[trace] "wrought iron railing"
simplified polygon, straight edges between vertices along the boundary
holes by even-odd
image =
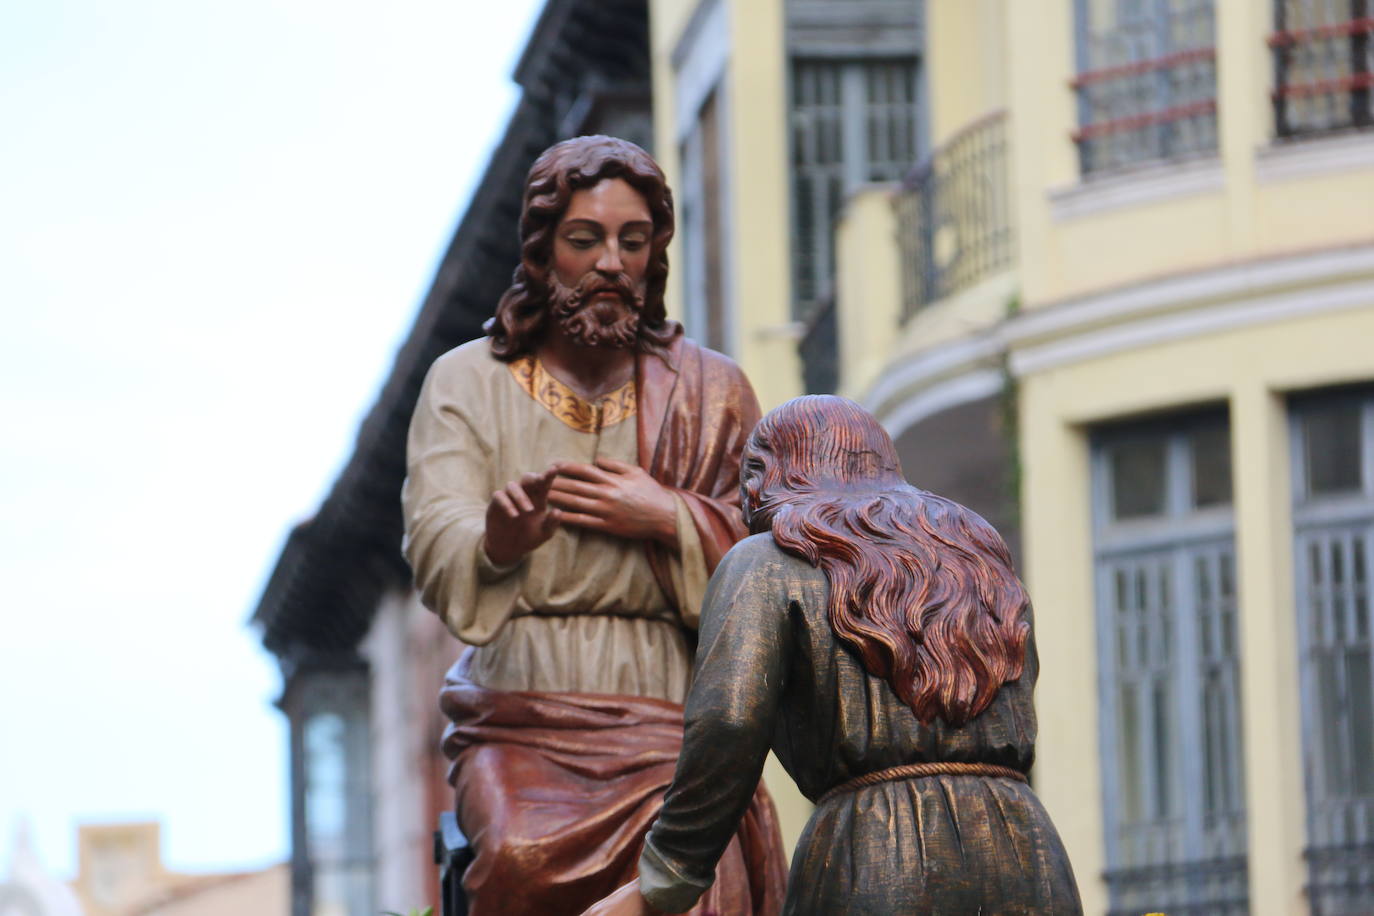
[[[1309,868],[1309,883],[1306,889],[1312,916],[1358,916],[1369,913],[1370,903],[1374,896],[1374,843],[1367,842],[1307,849],[1304,854]]]
[[[1273,95],[1277,136],[1289,137],[1374,126],[1374,0],[1274,0],[1275,31],[1268,41],[1274,56],[1275,87]]]
[[[1247,916],[1250,911],[1248,896],[1248,869],[1244,855],[1179,864],[1152,866],[1108,871],[1104,876],[1113,902],[1107,916],[1135,916],[1147,912],[1166,912],[1171,916]]]
[[[1008,172],[1006,113],[999,111],[974,122],[931,153],[908,175],[895,199],[902,264],[903,288],[903,321],[922,308],[1011,265],[1015,252]]]
[[[801,337],[798,343],[798,351],[801,359],[804,388],[807,394],[822,394],[833,393],[839,384],[838,328],[834,294],[823,298],[803,324]]]

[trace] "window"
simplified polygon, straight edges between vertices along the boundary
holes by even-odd
[[[794,317],[808,320],[833,293],[834,267],[833,230],[845,197],[867,182],[898,182],[917,162],[917,64],[914,58],[901,59],[842,60],[794,58],[791,73],[791,135],[792,157]]]
[[[1216,110],[1216,70],[1213,0],[1075,0],[1077,27],[1077,75],[1072,84],[1078,96],[1079,126],[1073,137],[1079,148],[1081,171],[1086,174],[1144,163],[1212,153],[1217,149]]]
[[[1274,57],[1275,79],[1274,102],[1277,135],[1284,137],[1374,126],[1374,3],[1369,0],[1274,0],[1275,31],[1269,41]]]
[[[688,333],[706,346],[731,355],[737,350],[732,291],[732,179],[730,167],[730,82],[726,68],[731,48],[727,5],[719,0],[700,0],[670,58],[673,68],[675,134],[683,177],[678,192],[679,230],[683,248],[684,320]]]
[[[1213,914],[1248,913],[1245,808],[1240,712],[1237,604],[1228,420],[1223,412],[1208,412],[1160,422],[1140,423],[1099,430],[1093,445],[1095,542],[1107,862],[1112,913],[1185,910]]]
[[[705,346],[724,352],[732,352],[728,317],[725,266],[723,161],[725,157],[721,127],[721,90],[717,86],[702,103],[695,125],[683,143],[682,156],[685,190],[682,201],[682,220],[687,291],[687,322],[690,330]]]
[[[0,912],[14,916],[43,916],[47,911],[34,892],[28,887],[16,881],[11,883],[0,885]]]
[[[345,667],[300,671],[293,677],[286,700],[293,727],[293,916],[372,916],[376,911],[373,904],[370,769],[367,678],[365,668]]]
[[[1374,391],[1326,393],[1294,399],[1291,426],[1294,479],[1295,561],[1308,825],[1309,896],[1314,914],[1368,913],[1368,901],[1374,898],[1374,664],[1370,626],[1370,573],[1374,566]]]

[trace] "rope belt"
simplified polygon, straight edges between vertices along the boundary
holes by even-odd
[[[827,791],[817,802],[817,807],[837,795],[887,781],[943,775],[970,775],[1008,778],[1025,783],[1028,779],[1024,773],[1007,767],[982,763],[937,762],[900,765],[865,774],[847,781]]]

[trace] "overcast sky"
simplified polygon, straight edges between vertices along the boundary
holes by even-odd
[[[281,685],[274,663],[245,624],[291,524],[312,514],[340,467],[518,94],[510,75],[542,0],[397,0],[383,5],[342,0],[247,0],[218,4],[180,0],[23,0],[0,4],[0,597],[0,879],[7,873],[15,821],[28,816],[43,864],[64,877],[74,872],[77,823],[161,819],[166,857],[173,869],[217,870],[282,860],[288,852],[284,721],[272,705]]]

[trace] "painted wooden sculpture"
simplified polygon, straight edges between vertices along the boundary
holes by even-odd
[[[746,533],[739,508],[738,461],[759,409],[749,384],[735,363],[688,340],[664,311],[668,244],[674,232],[673,199],[654,160],[634,144],[606,137],[583,137],[557,144],[535,161],[527,180],[521,224],[522,260],[483,337],[437,359],[424,384],[410,430],[404,493],[405,548],[424,601],[468,647],[441,692],[458,820],[476,855],[461,882],[472,915],[578,913],[635,875],[637,858],[678,756],[697,618],[708,577],[727,550]],[[736,840],[711,861],[717,879],[699,908],[734,914],[776,914],[786,868],[772,802],[751,787]]]

